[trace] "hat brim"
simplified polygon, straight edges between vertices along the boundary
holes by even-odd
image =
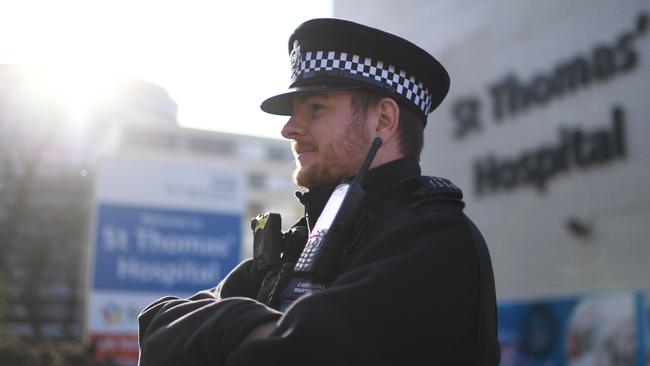
[[[261,103],[260,108],[265,112],[271,114],[288,116],[292,115],[293,110],[292,99],[295,94],[309,92],[314,93],[330,91],[359,89],[361,86],[348,83],[331,83],[325,84],[308,85],[292,87],[285,91],[269,98],[265,100]]]

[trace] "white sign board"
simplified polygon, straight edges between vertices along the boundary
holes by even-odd
[[[90,284],[86,323],[86,330],[92,339],[101,341],[101,336],[111,337],[112,343],[119,345],[125,342],[113,342],[114,338],[121,335],[133,341],[137,328],[137,315],[147,304],[165,295],[186,296],[215,285],[238,263],[241,244],[241,222],[244,209],[244,175],[240,171],[213,165],[130,157],[117,157],[104,160],[99,164],[96,183],[94,232],[90,261]]]

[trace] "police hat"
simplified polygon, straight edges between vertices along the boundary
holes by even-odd
[[[341,19],[314,19],[301,24],[294,32],[289,40],[289,49],[291,65],[291,83],[288,90],[265,100],[261,105],[261,109],[268,113],[282,115],[292,115],[291,96],[298,92],[309,92],[365,88],[373,90],[392,98],[401,104],[412,109],[426,126],[427,115],[441,103],[449,89],[449,75],[441,64],[426,51],[404,39],[377,29]]]

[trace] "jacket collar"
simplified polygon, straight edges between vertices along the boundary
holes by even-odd
[[[410,158],[404,158],[395,160],[370,170],[366,174],[362,186],[366,192],[366,202],[374,202],[383,198],[398,184],[407,178],[420,175],[421,171],[417,160]],[[305,207],[305,214],[310,230],[316,222],[329,198],[334,190],[341,182],[335,182],[336,183],[327,184],[310,188],[307,192],[296,192],[296,196]],[[350,177],[342,180],[350,182],[353,177]]]

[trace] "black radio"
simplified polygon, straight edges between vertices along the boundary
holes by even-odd
[[[373,141],[370,149],[359,171],[351,183],[343,183],[336,187],[325,206],[314,227],[309,234],[308,240],[296,264],[287,285],[282,293],[279,309],[283,311],[299,297],[303,295],[324,290],[329,283],[338,262],[339,257],[350,238],[350,231],[359,215],[366,195],[361,184],[382,141],[377,137]]]

